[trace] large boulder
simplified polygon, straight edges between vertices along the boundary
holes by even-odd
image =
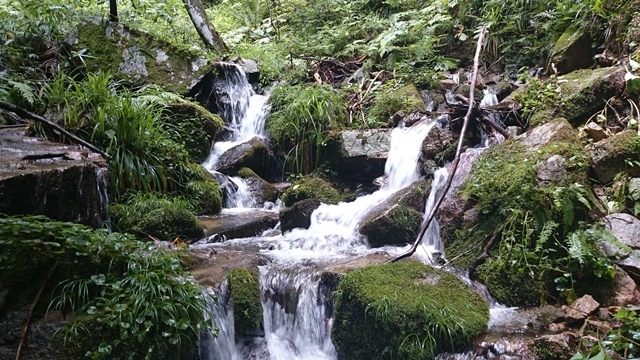
[[[489,317],[488,305],[483,299],[452,274],[414,261],[404,261],[389,264],[369,266],[350,272],[340,281],[331,337],[340,357],[352,360],[403,359],[407,360],[432,358],[440,352],[457,350],[469,344],[472,339],[486,330]]]
[[[365,130],[346,130],[333,137],[333,148],[338,149],[335,152],[334,165],[338,172],[347,176],[365,176],[372,179],[383,175],[385,164],[390,148],[392,129],[367,129]]]
[[[431,188],[431,180],[423,180],[399,191],[393,196],[374,207],[361,222],[358,228],[359,232],[367,237],[370,246],[374,247],[378,247],[386,245],[399,245],[408,243],[413,241],[418,233],[422,222],[425,203],[425,200]]]
[[[280,175],[278,169],[273,165],[277,163],[275,156],[266,138],[255,137],[247,141],[235,146],[223,153],[217,161],[216,170],[227,175],[236,175],[241,168],[250,168],[259,176],[264,179],[269,181],[274,180]]]
[[[117,78],[140,84],[160,84],[170,91],[182,94],[186,93],[207,73],[211,71],[209,61],[192,52],[183,48],[178,48],[149,34],[132,29],[118,23],[109,22],[96,18],[78,26],[67,36],[67,42],[74,52],[85,52],[89,55],[71,59],[77,61],[76,66],[84,66],[91,72],[108,72]]]
[[[631,166],[636,162],[640,161],[640,138],[635,131],[628,130],[592,144],[588,148],[592,161],[593,172],[599,181],[604,184],[610,183],[618,173],[623,172],[633,177],[640,176],[640,166]]]
[[[107,164],[101,156],[76,145],[64,145],[26,136],[23,130],[0,130],[0,194],[0,212],[9,215],[44,215],[56,220],[77,222],[95,227],[102,227],[108,219],[107,208],[108,203],[107,192]]]
[[[556,42],[549,61],[550,67],[552,67],[551,71],[556,70],[558,74],[565,74],[575,70],[588,68],[593,65],[594,48],[592,46],[593,41],[584,28],[576,24],[571,24],[564,32]]]

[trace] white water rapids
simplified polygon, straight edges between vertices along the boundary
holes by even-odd
[[[420,179],[418,165],[422,141],[435,124],[436,120],[423,120],[410,127],[401,126],[393,130],[385,172],[388,184],[372,194],[362,196],[351,202],[345,202],[334,205],[323,204],[312,213],[309,229],[295,229],[280,235],[226,241],[226,246],[256,244],[262,254],[271,260],[268,264],[259,267],[259,278],[262,295],[264,337],[236,341],[231,313],[231,304],[225,287],[219,288],[219,302],[211,305],[215,315],[214,324],[221,330],[216,340],[205,336],[201,342],[200,360],[242,360],[246,359],[275,360],[337,360],[337,353],[330,339],[332,320],[330,293],[321,283],[320,275],[325,267],[340,259],[349,259],[384,252],[392,256],[407,249],[393,247],[370,250],[366,237],[358,233],[358,226],[369,211],[400,190]],[[229,69],[234,74],[229,76],[230,97],[234,93],[232,105],[221,113],[233,131],[233,135],[230,141],[216,143],[204,166],[213,171],[220,156],[228,149],[255,136],[264,136],[264,119],[268,110],[266,97],[257,97],[250,88],[243,73]],[[418,256],[425,261],[430,261],[433,252],[442,252],[437,225],[435,220],[423,240]],[[447,174],[445,169],[436,172],[426,211],[430,211]],[[247,198],[234,196],[225,206],[229,207],[256,207]],[[236,194],[243,192],[243,185],[234,178],[230,178],[237,186]],[[259,246],[266,242],[269,246]]]

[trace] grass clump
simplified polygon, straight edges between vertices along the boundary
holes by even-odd
[[[286,167],[295,173],[307,174],[316,169],[324,160],[324,148],[329,130],[339,128],[345,123],[347,117],[346,108],[346,100],[344,94],[328,85],[295,85],[293,86],[278,86],[273,90],[270,99],[272,109],[267,122],[267,127],[276,143],[286,154]]]
[[[368,266],[349,273],[339,283],[332,339],[338,351],[346,358],[355,360],[388,359],[430,359],[440,352],[458,350],[469,344],[472,338],[486,331],[489,316],[488,305],[484,300],[453,275],[415,261],[405,261],[382,265]]]
[[[261,301],[261,295],[257,269],[239,268],[231,271],[228,276],[229,289],[233,303],[234,324],[236,337],[241,337],[255,333],[260,330],[262,324],[263,312]]]
[[[205,321],[205,314],[210,317],[205,295],[184,268],[181,251],[164,251],[153,244],[138,241],[129,235],[93,229],[77,224],[53,221],[41,216],[25,217],[0,217],[0,250],[2,276],[0,284],[9,290],[9,297],[25,292],[25,288],[11,279],[17,273],[36,282],[57,263],[57,269],[52,278],[59,286],[47,289],[46,297],[52,298],[49,309],[75,313],[60,334],[62,355],[73,358],[88,357],[94,359],[187,359],[192,356],[199,335],[202,331],[211,330],[211,324]]]

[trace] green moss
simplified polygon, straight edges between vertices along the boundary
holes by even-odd
[[[414,111],[427,111],[421,96],[415,85],[409,84],[395,90],[387,91],[383,91],[377,94],[373,105],[368,111],[368,116],[373,122],[390,126],[392,125],[391,120],[394,114],[399,111],[403,111],[406,113],[410,113]]]
[[[251,181],[255,181],[260,184],[261,198],[266,201],[273,201],[277,200],[279,193],[275,187],[259,176],[251,169],[246,167],[239,170],[236,175],[244,179],[247,179]]]
[[[389,210],[388,214],[374,220],[365,219],[360,232],[367,236],[370,246],[377,247],[386,245],[405,244],[414,240],[419,231],[421,222],[423,217],[421,213],[411,208],[404,206],[394,206]]]
[[[193,161],[197,162],[201,162],[205,160],[210,152],[211,145],[215,137],[221,130],[223,126],[223,121],[219,116],[211,113],[200,105],[193,102],[185,102],[183,103],[175,103],[165,108],[163,119],[169,129],[168,134],[175,141],[184,145],[185,149]]]
[[[545,284],[539,280],[533,278],[528,274],[518,272],[513,269],[504,269],[501,261],[493,259],[488,259],[485,263],[481,265],[476,269],[475,276],[480,279],[485,283],[491,294],[500,304],[517,304],[521,306],[537,306],[541,304],[540,289]]]
[[[129,198],[126,204],[115,204],[108,209],[114,226],[121,231],[135,233],[145,238],[150,235],[163,240],[171,240],[178,236],[192,239],[201,237],[204,233],[202,228],[198,224],[191,210],[191,204],[182,198],[173,198],[150,193],[137,193]]]
[[[199,215],[212,215],[220,213],[222,206],[222,195],[216,180],[212,178],[208,178],[207,180],[191,181],[186,185],[186,193],[193,203],[192,208],[193,206],[195,212]]]
[[[240,337],[256,333],[261,328],[263,313],[261,302],[261,295],[257,269],[239,268],[231,271],[228,276],[229,288],[233,304],[233,311],[236,337]]]
[[[106,29],[103,25],[99,25],[91,23],[82,24],[78,29],[78,41],[77,48],[86,50],[89,56],[85,57],[82,62],[75,63],[76,66],[85,65],[87,70],[91,72],[105,72],[115,74],[118,72],[118,67],[121,61],[122,50],[115,39],[106,37]]]
[[[469,344],[470,340],[486,330],[489,315],[487,303],[455,276],[415,261],[408,261],[362,268],[347,274],[341,281],[337,291],[339,295],[335,311],[335,320],[332,332],[332,339],[339,353],[349,360],[394,359],[428,359],[440,352],[457,350]]]
[[[286,206],[290,206],[299,201],[305,199],[314,198],[329,204],[335,204],[343,199],[341,194],[326,181],[322,179],[313,177],[304,177],[297,181],[282,195],[281,199]]]

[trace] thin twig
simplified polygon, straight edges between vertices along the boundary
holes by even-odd
[[[15,113],[20,116],[31,119],[53,128],[60,132],[69,138],[82,145],[102,155],[103,157],[108,159],[110,156],[105,152],[101,150],[94,145],[89,143],[73,134],[56,124],[39,115],[30,112],[24,109],[9,103],[0,100],[0,108],[2,108]]]
[[[415,252],[428,228],[434,218],[450,187],[460,161],[460,157],[465,136],[473,110],[475,85],[477,78],[479,59],[482,48],[482,42],[487,28],[483,28],[479,35],[474,60],[473,73],[470,86],[469,101],[469,106],[464,121],[456,151],[456,154],[451,166],[451,170],[448,177],[443,190],[425,222],[424,222],[420,231],[410,250],[400,255],[389,261],[390,262],[395,262],[410,256]]]
[[[58,262],[56,261],[48,274],[39,290],[33,303],[28,313],[26,321],[21,337],[16,354],[16,360],[19,360],[21,355],[22,349],[26,341],[31,322],[35,308],[43,292],[51,277],[58,265]]]

